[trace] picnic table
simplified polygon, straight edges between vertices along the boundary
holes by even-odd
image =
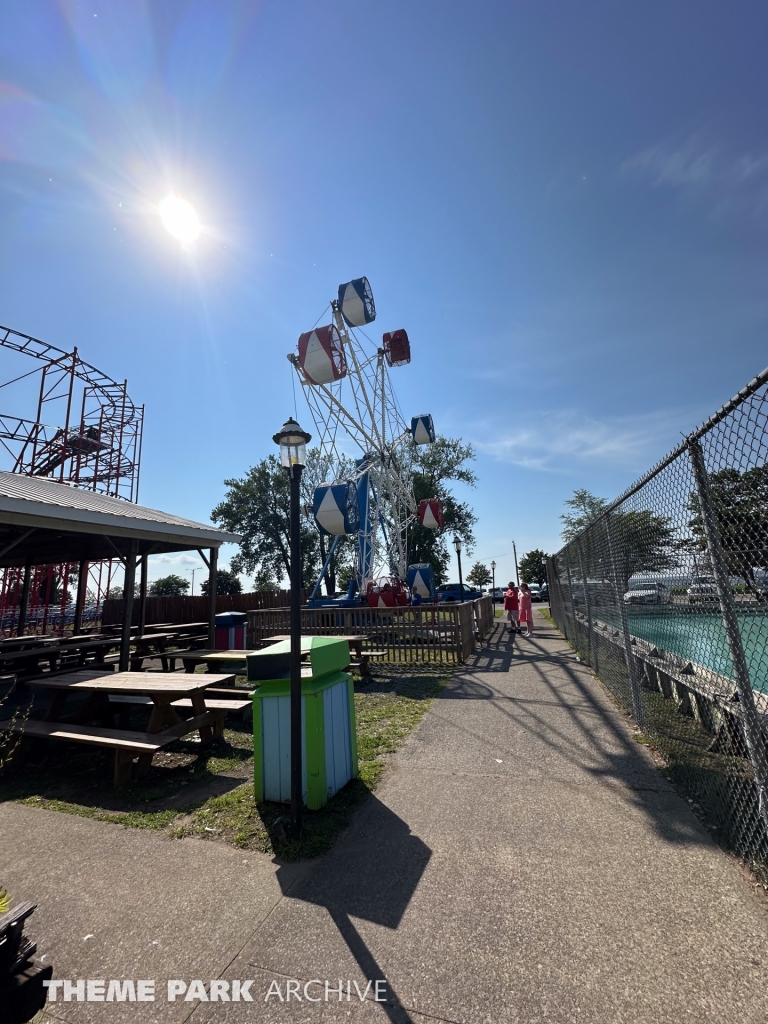
[[[95,663],[99,666],[104,666],[106,654],[112,649],[119,646],[120,642],[119,638],[100,636],[96,634],[62,637],[60,642],[59,667],[63,667],[68,662],[74,659],[78,666],[84,666],[89,654],[93,654]]]
[[[147,773],[154,753],[183,736],[199,730],[201,743],[208,745],[223,734],[223,724],[229,705],[222,707],[219,701],[206,702],[204,690],[217,685],[232,686],[234,676],[221,674],[203,674],[192,676],[127,672],[114,673],[82,672],[30,681],[30,685],[44,689],[50,697],[50,704],[43,721],[29,719],[13,728],[27,736],[52,738],[112,748],[115,752],[114,771],[115,786],[129,781],[137,758],[136,777]],[[135,695],[141,705],[150,697],[151,711],[145,732],[84,725],[94,719],[111,721],[110,700],[112,696],[125,699]],[[87,699],[74,714],[64,715],[67,700],[72,696],[84,693]],[[192,709],[192,717],[184,719],[178,714],[180,710]]]
[[[154,655],[160,655],[164,671],[168,671],[163,656],[169,639],[173,639],[173,634],[166,632],[147,633],[133,639],[135,650],[130,657],[130,671],[141,671],[144,657]]]
[[[52,672],[56,670],[60,648],[58,638],[46,638],[42,640],[31,637],[28,638],[18,638],[20,642],[4,641],[0,646],[0,667],[26,673],[33,673],[39,671],[41,661],[47,661]]]

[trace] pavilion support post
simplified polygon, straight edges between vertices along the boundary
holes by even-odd
[[[87,589],[88,569],[88,562],[82,559],[79,564],[78,575],[78,584],[75,605],[75,612],[73,628],[73,633],[75,636],[80,635],[82,630],[83,612]]]
[[[19,614],[17,629],[17,636],[23,636],[25,631],[29,602],[31,579],[31,573],[32,567],[30,563],[27,563],[24,568]]]
[[[138,539],[131,540],[130,549],[125,562],[125,575],[123,593],[124,614],[121,639],[119,666],[119,671],[123,672],[128,671],[130,659],[131,630],[134,599],[136,565],[138,550]]]
[[[209,586],[208,590],[209,598],[209,616],[208,643],[209,649],[215,649],[215,621],[217,601],[217,564],[218,548],[211,547],[209,557]]]
[[[140,576],[139,605],[139,626],[138,635],[143,636],[146,629],[146,613],[148,562],[148,556],[144,555],[140,561],[141,572]]]

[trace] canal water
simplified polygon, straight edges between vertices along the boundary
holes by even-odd
[[[678,614],[667,612],[634,614],[630,612],[627,617],[630,633],[692,662],[697,663],[729,678],[734,677],[723,621],[719,614],[701,613]],[[751,612],[738,614],[745,654],[749,666],[752,685],[755,690],[768,694],[768,612]]]

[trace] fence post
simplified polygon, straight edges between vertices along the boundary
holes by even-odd
[[[564,601],[562,589],[560,560],[559,556],[553,555],[551,559],[552,567],[551,579],[554,581],[557,589],[557,608],[562,625],[558,624],[558,628],[560,628],[568,641],[567,618],[565,611]]]
[[[574,643],[576,642],[578,630],[577,631],[575,605],[573,597],[573,590],[567,546],[564,550],[564,559],[565,563],[568,587],[569,597],[571,608],[573,627],[573,635]],[[564,614],[564,619],[567,618]]]
[[[758,791],[759,813],[768,825],[768,768],[760,718],[757,711],[747,663],[743,648],[742,639],[729,577],[720,541],[716,515],[712,504],[707,471],[700,442],[695,437],[687,443],[702,519],[704,532],[716,585],[742,712],[745,739]]]
[[[624,590],[624,582],[622,569],[616,557],[616,549],[613,525],[613,513],[609,512],[605,517],[609,556],[613,573],[615,593],[620,615],[625,657],[630,685],[633,709],[633,715],[639,727],[644,729],[644,715],[641,702],[639,681],[637,674],[636,661],[632,649],[625,603],[623,598]]]
[[[581,536],[576,537],[581,575],[584,588],[585,602],[588,624],[588,648],[590,665],[594,668],[595,672],[599,674],[599,666],[597,652],[597,645],[594,641],[591,602],[587,580],[587,575],[585,569]]]

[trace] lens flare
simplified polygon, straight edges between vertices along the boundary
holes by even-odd
[[[188,245],[194,242],[200,234],[201,226],[197,213],[191,204],[172,193],[162,200],[159,205],[159,212],[164,225],[170,234],[183,244]]]

